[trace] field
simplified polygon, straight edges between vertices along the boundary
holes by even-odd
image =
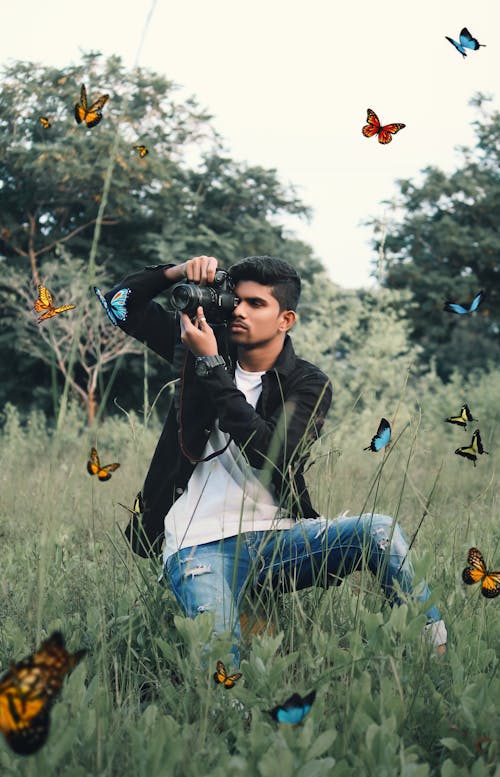
[[[106,420],[96,431],[86,429],[79,414],[71,407],[61,432],[51,432],[43,416],[34,413],[22,424],[13,408],[6,408],[0,449],[1,469],[0,536],[2,552],[0,654],[0,672],[27,654],[54,630],[61,630],[71,651],[84,647],[89,653],[68,678],[53,710],[49,742],[33,757],[14,756],[0,736],[0,774],[4,777],[114,777],[205,776],[309,777],[355,775],[422,777],[436,774],[445,777],[500,775],[500,601],[482,598],[478,585],[466,587],[460,579],[470,545],[478,546],[490,564],[500,567],[499,497],[494,424],[481,434],[489,455],[481,456],[477,466],[452,454],[455,447],[470,441],[470,433],[441,423],[443,412],[451,412],[457,400],[448,398],[447,411],[435,407],[440,427],[401,405],[391,451],[385,456],[361,451],[373,435],[382,411],[352,415],[333,425],[315,452],[317,461],[307,475],[314,504],[327,516],[373,510],[396,516],[410,539],[425,515],[414,544],[415,579],[426,578],[448,628],[449,644],[441,659],[420,639],[426,619],[421,606],[412,601],[391,610],[384,602],[376,581],[364,570],[350,576],[338,587],[309,589],[280,596],[265,603],[269,630],[243,648],[242,679],[231,691],[215,685],[212,676],[217,658],[230,664],[228,639],[211,643],[208,668],[201,660],[201,646],[208,642],[212,624],[207,613],[192,621],[183,617],[168,587],[158,584],[159,565],[132,556],[121,534],[128,515],[118,502],[132,506],[160,431],[158,420],[145,429],[137,416]],[[296,691],[303,694],[314,688],[318,693],[310,714],[299,727],[277,726],[267,711]],[[91,445],[97,444],[103,463],[118,460],[122,464],[108,483],[87,476],[85,465]]]

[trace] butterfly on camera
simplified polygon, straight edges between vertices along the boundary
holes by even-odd
[[[38,298],[35,302],[33,308],[38,313],[42,313],[42,315],[37,318],[37,323],[39,324],[43,321],[68,310],[74,309],[76,306],[72,304],[69,304],[57,307],[54,306],[52,296],[49,290],[41,284],[38,284]]]
[[[79,662],[85,654],[86,650],[80,650],[72,655],[66,650],[62,634],[57,631],[41,644],[40,649],[12,666],[0,680],[0,729],[12,750],[18,754],[29,755],[39,750],[47,739],[50,726],[50,710],[61,689],[64,678]]]
[[[389,144],[392,140],[392,136],[405,127],[406,125],[402,123],[393,123],[382,126],[377,115],[370,107],[367,111],[367,124],[362,127],[362,133],[364,136],[369,138],[375,135],[378,135],[378,141],[382,144]]]
[[[450,301],[449,300],[445,301],[443,309],[448,312],[453,312],[459,315],[466,315],[475,311],[483,300],[485,293],[482,289],[474,298],[471,303],[469,307],[462,306],[461,304]]]
[[[219,660],[216,665],[216,671],[213,675],[213,679],[217,684],[221,684],[227,689],[233,688],[236,682],[242,677],[242,673],[238,672],[231,675],[227,675],[226,669],[224,663]]]
[[[107,465],[101,466],[98,454],[96,448],[92,446],[90,454],[90,459],[87,463],[87,470],[90,475],[97,475],[99,481],[108,481],[111,477],[111,473],[120,467],[120,463],[114,463]]]
[[[479,419],[474,419],[467,404],[463,404],[459,415],[446,418],[444,421],[453,424],[461,426],[466,431],[468,422],[476,421]]]
[[[467,560],[468,566],[462,571],[462,580],[469,586],[481,581],[481,592],[484,597],[489,598],[496,598],[500,593],[500,571],[496,572],[488,571],[483,557],[480,551],[476,547],[469,548]]]
[[[119,321],[125,321],[128,315],[127,302],[132,291],[128,288],[123,288],[114,294],[109,303],[98,287],[93,287],[94,291],[110,320],[116,327]]]
[[[84,84],[81,84],[80,102],[75,104],[74,111],[75,120],[79,125],[84,121],[88,129],[97,125],[102,120],[102,110],[101,110],[109,98],[109,94],[103,94],[94,102],[89,107],[88,105],[86,89]]]
[[[387,446],[391,439],[391,427],[386,418],[382,418],[379,425],[376,435],[372,439],[369,445],[362,450],[370,450],[374,452],[377,452]]]
[[[275,707],[268,711],[277,722],[293,725],[298,725],[306,716],[310,711],[316,695],[316,691],[314,690],[310,693],[302,698],[297,692],[291,696],[282,704]]]
[[[470,445],[460,447],[455,450],[455,454],[456,454],[473,461],[475,468],[478,455],[488,454],[489,452],[484,450],[479,429],[474,431]]]
[[[486,44],[480,44],[471,34],[465,26],[461,31],[459,37],[459,43],[450,37],[446,36],[445,37],[462,55],[464,59],[467,55],[465,49],[474,50],[478,50],[480,46],[485,48]]]

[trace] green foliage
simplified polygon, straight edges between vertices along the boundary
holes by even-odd
[[[500,112],[487,109],[487,99],[480,94],[474,101],[482,116],[474,123],[477,137],[476,149],[460,149],[462,157],[460,167],[449,176],[437,168],[426,168],[417,181],[405,180],[398,181],[399,193],[390,224],[377,224],[374,247],[385,254],[385,285],[392,289],[403,289],[412,293],[412,303],[405,306],[406,316],[411,325],[411,341],[422,348],[421,361],[427,367],[434,358],[438,374],[447,379],[455,366],[464,377],[472,370],[484,369],[487,363],[497,363],[500,356],[498,333],[500,325],[498,280],[500,248],[500,234],[497,215],[500,204]],[[460,319],[456,315],[443,312],[445,298],[465,304],[470,301],[481,288],[486,291],[486,299],[474,316]]]

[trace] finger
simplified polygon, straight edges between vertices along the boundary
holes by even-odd
[[[200,305],[197,309],[196,318],[196,322],[200,330],[205,330],[208,326],[205,315],[203,309]]]

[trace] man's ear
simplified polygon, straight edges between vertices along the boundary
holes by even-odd
[[[294,324],[297,318],[296,312],[292,310],[288,310],[283,312],[282,312],[280,317],[281,321],[279,328],[280,331],[287,332]]]

